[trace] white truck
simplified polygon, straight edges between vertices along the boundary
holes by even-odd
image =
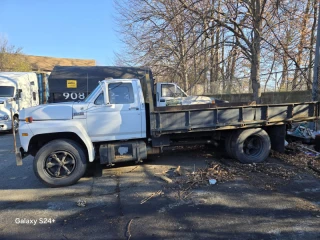
[[[38,78],[36,73],[30,72],[0,72],[0,131],[12,131],[11,110],[12,108],[13,112],[14,129],[18,130],[19,111],[25,108],[35,106],[39,104],[38,91]]]
[[[45,184],[52,187],[68,186],[75,183],[84,175],[88,162],[98,161],[102,164],[111,166],[119,162],[130,161],[138,162],[147,158],[148,154],[161,153],[164,146],[172,146],[188,144],[206,144],[220,141],[225,143],[225,149],[229,156],[238,160],[243,163],[255,163],[264,161],[268,157],[271,147],[277,151],[284,151],[284,141],[286,133],[286,124],[301,121],[314,121],[319,119],[319,102],[265,105],[256,105],[224,103],[220,106],[216,104],[188,105],[157,107],[155,100],[157,94],[153,88],[152,80],[147,73],[144,80],[132,79],[113,79],[101,81],[94,91],[82,102],[73,102],[46,104],[21,110],[19,117],[20,123],[19,136],[22,147],[16,149],[16,160],[18,165],[22,165],[22,158],[30,154],[34,157],[34,171],[37,177]]]

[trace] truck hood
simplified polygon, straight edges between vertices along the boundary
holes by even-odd
[[[22,109],[19,113],[19,117],[22,121],[23,120],[28,117],[32,117],[34,121],[41,120],[68,120],[73,119],[73,115],[77,118],[83,118],[85,117],[84,113],[84,109],[86,109],[88,104],[86,103],[64,102],[66,103],[60,103],[46,104],[28,108]]]
[[[0,97],[0,103],[3,102],[4,102],[9,98],[7,97]]]

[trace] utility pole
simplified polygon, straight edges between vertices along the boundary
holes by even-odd
[[[313,77],[312,94],[312,101],[318,101],[318,82],[319,76],[318,78],[319,68],[319,56],[320,38],[320,0],[319,2],[318,13],[318,17],[317,36],[315,53],[314,70],[313,68],[314,73]]]

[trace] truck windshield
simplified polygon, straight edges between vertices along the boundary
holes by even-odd
[[[162,84],[161,87],[161,96],[164,97],[187,97],[187,95],[182,91],[180,87],[175,85],[176,84]]]
[[[14,97],[14,87],[10,86],[0,86],[0,97]]]
[[[89,94],[86,98],[85,100],[84,98],[84,102],[88,103],[89,102],[93,101],[93,95],[94,97],[96,93],[100,91],[101,91],[101,87],[99,84],[94,90],[94,91]]]

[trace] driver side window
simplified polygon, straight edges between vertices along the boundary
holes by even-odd
[[[109,84],[108,92],[109,96],[110,104],[127,104],[134,103],[134,97],[133,88],[131,83],[113,83]],[[105,93],[101,92],[94,102],[95,105],[100,105],[104,104],[104,94]]]
[[[111,83],[110,85],[109,83],[108,92],[109,96],[110,104],[127,104],[134,103],[134,99],[133,88],[131,83]]]

